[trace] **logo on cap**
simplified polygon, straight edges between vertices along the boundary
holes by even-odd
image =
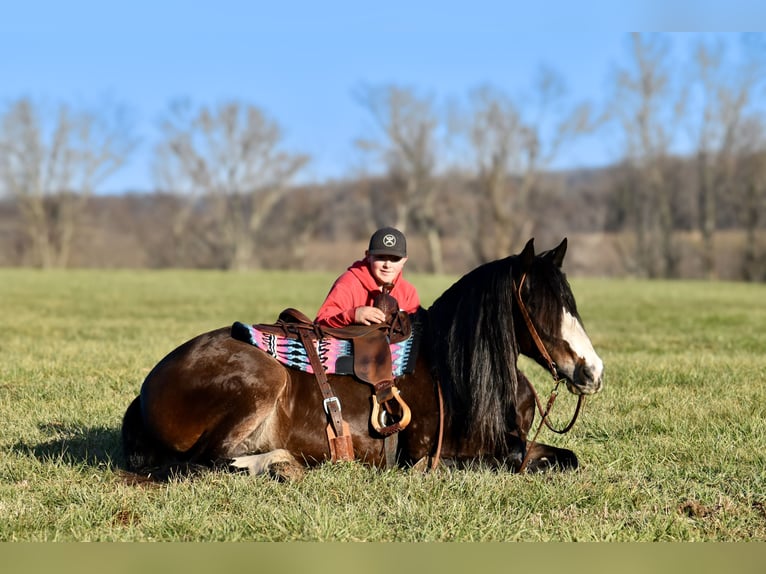
[[[382,242],[384,246],[388,247],[392,247],[396,245],[396,237],[392,234],[388,234],[383,237]]]

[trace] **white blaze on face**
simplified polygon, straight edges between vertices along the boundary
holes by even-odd
[[[594,377],[594,381],[600,380],[603,373],[603,362],[594,350],[592,343],[579,320],[564,309],[562,315],[562,323],[561,328],[562,338],[567,342],[574,353],[583,360],[590,369]]]

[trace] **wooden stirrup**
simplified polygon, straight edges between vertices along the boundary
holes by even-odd
[[[377,396],[373,396],[372,403],[371,423],[376,432],[384,436],[386,436],[402,430],[407,427],[411,419],[411,411],[409,407],[403,400],[400,395],[400,390],[393,385],[390,389],[391,393],[390,397],[381,403]],[[399,420],[390,425],[381,425],[380,420],[381,411],[380,410],[380,405],[385,403],[393,399],[399,404],[402,409],[402,415]]]

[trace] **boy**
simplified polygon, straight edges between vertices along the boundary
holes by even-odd
[[[390,294],[398,301],[400,309],[408,313],[413,313],[421,306],[416,288],[402,277],[402,271],[407,260],[406,239],[403,233],[393,227],[385,227],[376,231],[371,237],[364,259],[356,261],[336,280],[317,314],[315,322],[321,325],[332,327],[341,327],[353,324],[371,325],[384,322],[386,318],[384,311],[372,306],[373,296],[381,291],[384,284],[393,284]]]

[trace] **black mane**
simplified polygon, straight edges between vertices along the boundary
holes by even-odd
[[[504,444],[507,430],[513,427],[513,421],[507,421],[508,406],[514,404],[518,382],[516,364],[518,349],[514,330],[512,281],[517,255],[482,265],[461,278],[439,297],[428,310],[435,375],[442,386],[447,414],[456,433],[463,438],[477,435],[483,444],[493,447]]]
[[[477,438],[486,449],[502,455],[508,443],[508,433],[516,429],[515,410],[519,380],[517,365],[519,350],[515,332],[516,327],[514,313],[516,303],[513,293],[514,280],[519,283],[522,273],[521,256],[516,255],[482,265],[465,275],[440,296],[428,310],[432,360],[435,377],[439,380],[444,394],[446,411],[451,427],[459,439]],[[546,257],[547,252],[537,255],[526,267],[527,277],[521,294],[539,332],[558,337],[561,323],[561,311],[563,306],[576,316],[575,302],[564,274]],[[520,318],[518,328],[527,329]]]

